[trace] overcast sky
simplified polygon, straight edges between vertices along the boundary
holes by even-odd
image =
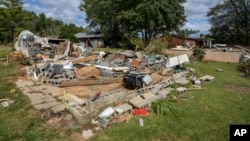
[[[79,3],[80,5],[81,0],[28,0],[22,0],[25,2],[24,7],[25,9],[29,11],[33,11],[38,14],[43,13],[48,17],[53,17],[51,18],[59,19],[66,23],[73,23],[79,26],[81,26],[85,27],[86,25],[85,19],[84,21],[85,16],[84,12],[83,12],[78,9]],[[187,16],[187,21],[185,24],[184,28],[186,28],[194,30],[200,30],[200,31],[199,35],[201,33],[207,34],[210,27],[210,25],[206,16],[206,14],[209,9],[217,4],[219,0],[187,0],[187,1],[184,5],[185,9],[185,13]]]

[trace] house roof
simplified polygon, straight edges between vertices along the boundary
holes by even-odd
[[[98,38],[103,37],[103,35],[91,32],[87,33],[88,32],[82,32],[75,34],[75,37],[79,38],[77,39],[82,38]]]
[[[205,41],[210,40],[211,41],[215,39],[209,38],[197,38],[198,41],[202,41],[201,40]]]

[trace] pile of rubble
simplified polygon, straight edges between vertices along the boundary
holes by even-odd
[[[140,52],[128,51],[114,53],[100,52],[93,52],[90,48],[86,48],[72,44],[70,41],[61,39],[43,38],[37,36],[27,30],[21,32],[15,45],[16,50],[20,52],[27,57],[30,58],[30,62],[32,66],[27,68],[27,74],[35,80],[63,87],[68,86],[103,84],[114,83],[118,83],[123,80],[125,84],[133,89],[138,88],[142,88],[144,84],[149,85],[152,81],[149,74],[153,71],[157,71],[166,67],[168,68],[189,62],[187,55],[182,55],[178,57],[167,58],[163,55],[158,54],[154,55],[145,55]],[[123,79],[120,79],[125,76],[127,76]]]
[[[149,114],[149,110],[152,103],[168,97],[168,95],[171,91],[175,91],[180,95],[184,93],[189,90],[197,89],[201,89],[201,82],[209,82],[214,80],[213,76],[206,75],[199,78],[197,78],[193,75],[188,78],[185,75],[194,69],[188,69],[188,70],[174,75],[171,77],[160,82],[159,83],[131,91],[119,90],[113,91],[106,94],[97,98],[86,101],[86,106],[84,109],[76,106],[77,105],[70,106],[70,110],[75,117],[79,117],[77,122],[84,124],[93,118],[97,121],[93,123],[102,128],[106,128],[110,124],[114,122],[126,122],[134,115],[144,115],[144,116]],[[170,86],[175,83],[180,84],[180,86],[176,88]],[[187,87],[188,82],[192,84],[192,87]],[[114,105],[116,106],[109,106]]]
[[[27,73],[30,78],[42,84],[50,84],[50,88],[56,86],[51,95],[49,92],[40,93],[36,92],[32,82],[27,89],[25,84],[20,80],[16,83],[31,100],[32,105],[39,110],[49,109],[54,113],[58,113],[67,109],[75,118],[81,124],[86,124],[95,119],[94,123],[100,127],[105,128],[114,121],[119,122],[128,121],[133,115],[148,115],[148,110],[153,102],[166,98],[171,91],[175,91],[180,94],[192,89],[201,89],[201,85],[202,81],[211,81],[215,78],[211,76],[205,76],[198,78],[194,75],[187,77],[187,72],[192,74],[195,70],[191,68],[187,68],[182,64],[189,63],[189,59],[186,54],[170,57],[158,54],[154,55],[147,55],[141,52],[129,51],[125,51],[113,53],[103,52],[94,52],[90,49],[74,45],[66,40],[40,38],[27,31],[23,31],[19,36],[16,46],[17,51],[29,58],[32,66],[27,67]],[[112,84],[113,83],[119,83],[123,84],[124,88],[115,90],[104,94],[98,93],[93,97],[86,99],[79,98],[75,95],[66,92],[62,94],[63,88],[73,86],[86,86]],[[161,79],[156,81],[152,78],[153,74],[160,75]],[[178,83],[179,87],[175,88],[169,86],[174,83]],[[46,88],[41,85],[38,91],[42,91]],[[186,87],[191,83],[193,87]]]

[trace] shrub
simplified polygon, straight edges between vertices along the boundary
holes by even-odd
[[[144,46],[144,44],[142,40],[143,39],[133,39],[129,42],[131,42],[131,44],[135,45],[135,50],[138,51],[143,50]]]
[[[247,76],[250,76],[250,59],[244,58],[246,59],[241,59],[239,64],[238,65],[238,70],[243,73]]]
[[[168,45],[160,40],[153,40],[153,42],[152,40],[146,49],[146,52],[150,54],[160,54],[164,53],[165,50],[167,46]]]
[[[205,53],[204,49],[196,47],[193,51],[193,57],[195,60],[202,61],[204,58],[206,53]]]

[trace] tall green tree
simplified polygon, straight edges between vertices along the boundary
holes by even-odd
[[[29,30],[34,33],[40,36],[45,37],[48,35],[58,36],[64,38],[70,39],[73,41],[77,42],[77,39],[73,35],[79,32],[82,32],[84,29],[73,24],[66,24],[62,21],[51,18],[47,18],[45,14],[43,13],[37,15],[33,12],[27,11],[22,8],[23,3],[19,0],[0,0],[0,44],[3,43],[11,43],[15,41],[15,39],[22,30]]]
[[[23,23],[22,17],[23,18],[22,6],[19,0],[1,0],[0,3],[1,6],[0,11],[0,30],[5,37],[4,38],[4,42],[8,42],[13,41],[16,33],[22,29],[20,28]]]
[[[66,39],[70,39],[70,41],[74,42],[78,42],[78,39],[74,36],[76,33],[86,31],[86,30],[81,27],[79,27],[74,24],[68,24],[70,25],[65,25],[61,27],[61,31],[59,35],[59,38]]]
[[[144,42],[145,46],[149,43],[151,39],[156,37],[157,35],[162,34],[168,33],[175,30],[179,28],[184,24],[185,18],[184,9],[182,5],[186,0],[146,0],[129,0],[125,1],[117,0],[83,0],[82,4],[80,5],[80,9],[86,12],[87,16],[86,20],[89,24],[89,28],[100,31],[104,34],[107,39],[122,39],[137,36],[139,32]]]
[[[250,0],[224,0],[223,3],[218,4],[214,7],[210,9],[207,15],[210,19],[210,22],[212,26],[210,30],[210,31],[217,40],[223,42],[233,44],[237,44],[250,45]]]
[[[184,29],[180,29],[182,30],[177,30],[176,33],[177,35],[183,38],[188,37],[193,34],[195,34],[199,32],[199,30],[194,30]]]

